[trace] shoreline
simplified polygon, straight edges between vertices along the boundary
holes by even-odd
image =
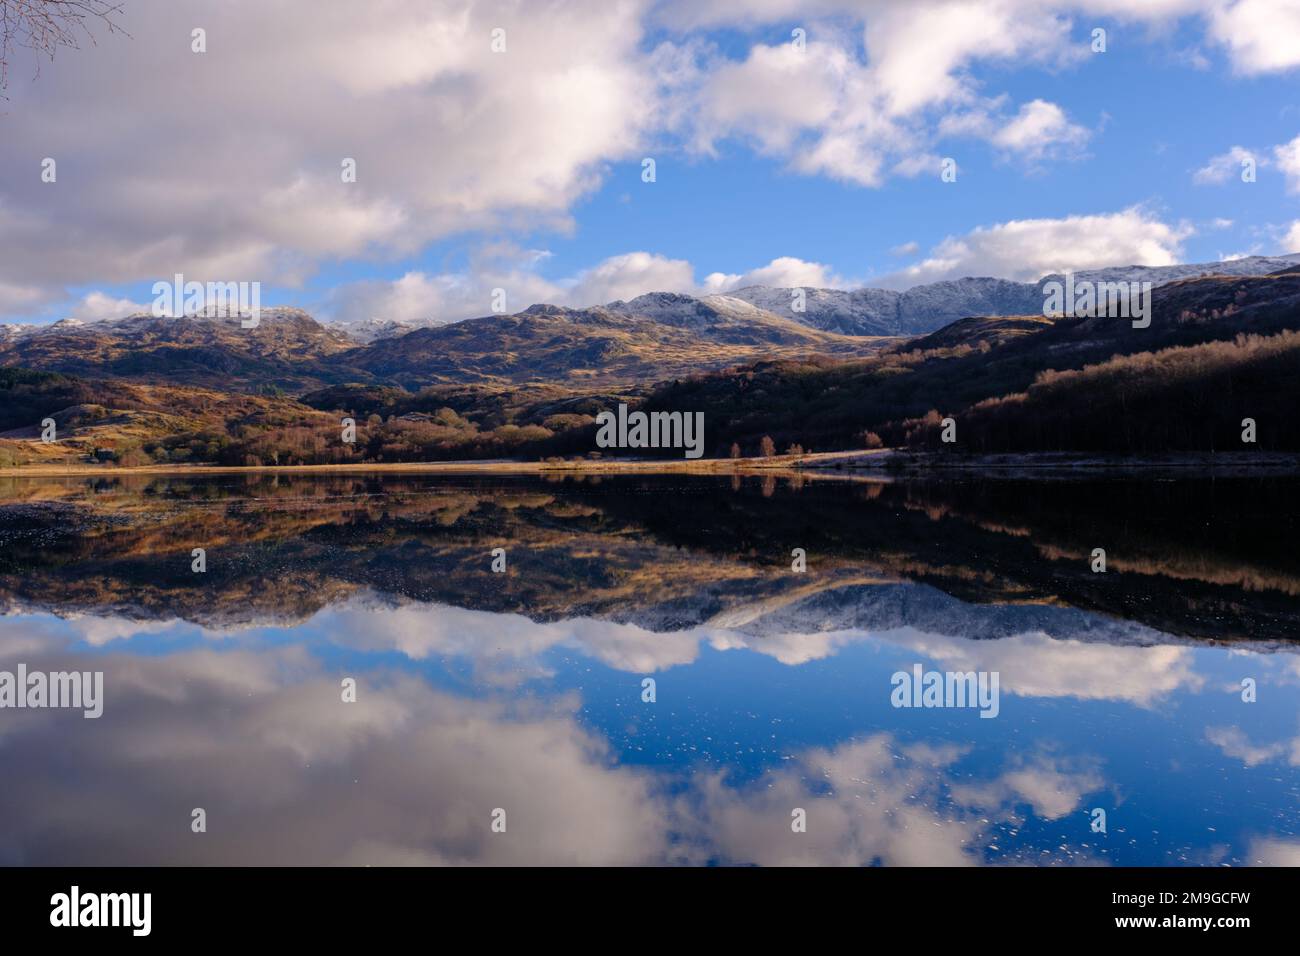
[[[1053,477],[1125,473],[1186,475],[1190,471],[1248,475],[1300,474],[1300,454],[1232,452],[1147,456],[1131,458],[1095,454],[1033,453],[974,455],[877,449],[738,459],[611,459],[556,462],[496,460],[238,466],[167,464],[120,467],[87,464],[33,465],[0,468],[0,478],[101,477],[136,475],[321,474],[327,473],[536,475],[575,474],[692,474],[696,475],[795,474],[823,478],[870,474],[881,479],[970,474],[986,477]]]
[[[36,465],[0,468],[0,477],[108,477],[120,475],[199,475],[272,473],[279,474],[350,473],[509,474],[529,475],[556,474],[733,474],[777,472],[790,473],[817,471],[835,467],[832,461],[844,462],[866,456],[884,457],[884,452],[835,452],[806,455],[801,458],[782,456],[753,459],[684,459],[588,460],[557,462],[493,460],[431,462],[347,463],[335,464],[236,466],[202,465],[154,465],[123,467],[87,465]],[[868,466],[876,471],[883,466]]]

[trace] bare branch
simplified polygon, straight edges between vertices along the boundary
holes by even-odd
[[[16,50],[27,49],[37,53],[37,76],[41,55],[52,59],[60,47],[79,49],[82,41],[96,42],[91,27],[97,23],[110,34],[125,32],[116,18],[122,11],[124,4],[121,0],[0,0],[0,96],[6,88],[11,57]]]

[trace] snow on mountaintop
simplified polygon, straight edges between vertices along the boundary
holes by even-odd
[[[794,289],[757,286],[736,290],[729,295],[815,328],[848,334],[909,335],[928,333],[954,321],[971,316],[1000,316],[1040,314],[1044,303],[1043,284],[1063,277],[1054,273],[1031,283],[987,277],[967,277],[919,285],[903,291],[872,288],[849,290],[804,288],[805,312],[793,311]],[[1300,253],[1275,257],[1254,256],[1221,262],[1150,267],[1126,266],[1076,272],[1074,280],[1098,282],[1148,281],[1157,286],[1184,279],[1210,275],[1251,276],[1271,273],[1300,264]]]
[[[789,320],[788,316],[781,316],[752,303],[728,295],[713,295],[700,298],[684,294],[659,292],[644,294],[626,302],[618,300],[604,307],[615,313],[648,318],[680,327],[704,327],[728,320],[754,321]]]
[[[366,344],[383,339],[398,337],[418,329],[438,327],[450,323],[442,320],[431,318],[405,319],[388,319],[372,317],[368,319],[347,321],[334,320],[324,323],[326,327],[339,331],[362,344]]]
[[[728,324],[791,322],[813,329],[848,335],[909,336],[929,333],[955,321],[972,316],[1004,316],[1041,314],[1044,300],[1043,284],[1063,277],[1055,273],[1029,283],[989,277],[967,277],[918,285],[902,291],[869,287],[849,290],[811,287],[795,288],[753,286],[701,297],[672,292],[653,292],[601,306],[571,308],[540,303],[519,314],[570,316],[576,321],[606,319],[612,316],[640,317],[687,329],[705,329]],[[1075,272],[1075,282],[1151,282],[1155,286],[1206,275],[1257,276],[1300,266],[1300,253],[1281,256],[1252,256],[1219,262],[1155,266],[1123,266]],[[176,319],[143,313],[121,318],[87,321],[69,318],[47,325],[0,322],[0,342],[13,343],[30,336],[51,333],[76,335],[100,328],[125,333],[159,331]],[[342,336],[355,343],[366,344],[454,323],[436,318],[394,319],[375,317],[358,321],[329,321],[320,324],[333,336]],[[262,308],[261,326],[315,322],[306,312],[292,307]],[[803,311],[795,311],[796,293],[800,293]]]
[[[1213,263],[1199,263],[1151,267],[1135,265],[1074,272],[1075,281],[1113,282],[1124,281],[1150,281],[1155,285],[1210,275],[1249,276],[1265,275],[1300,265],[1300,253],[1280,256],[1250,256]],[[1058,273],[1041,278],[1039,283],[1062,278]]]

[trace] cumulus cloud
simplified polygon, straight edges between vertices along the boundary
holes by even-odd
[[[1300,219],[1292,222],[1283,239],[1283,252],[1288,254],[1300,252]]]
[[[1094,764],[1086,761],[1066,762],[1040,753],[1027,757],[1016,758],[1013,767],[992,781],[960,785],[953,788],[954,796],[960,801],[980,806],[1024,803],[1031,807],[1036,815],[1046,820],[1058,820],[1075,811],[1086,794],[1102,789],[1104,780]]]
[[[993,276],[1032,282],[1046,274],[1132,264],[1158,266],[1179,263],[1184,240],[1192,234],[1191,226],[1167,224],[1140,206],[1114,213],[1070,216],[1064,218],[1015,220],[976,229],[964,236],[948,237],[938,244],[922,262],[882,279],[880,285],[898,287],[968,276]]]
[[[106,701],[104,719],[93,722],[51,708],[16,712],[7,720],[2,742],[7,760],[24,770],[0,790],[0,815],[25,823],[0,849],[0,863],[64,864],[535,865],[659,864],[719,860],[738,863],[948,865],[982,864],[987,835],[998,825],[1023,819],[1022,805],[1046,820],[1060,819],[1103,782],[1085,757],[1066,761],[1042,753],[1014,759],[1000,774],[953,772],[966,748],[943,742],[900,741],[887,733],[799,751],[740,786],[709,765],[686,765],[684,774],[622,764],[612,743],[582,721],[579,695],[454,694],[410,673],[363,664],[356,703],[341,704],[337,669],[302,646],[173,650],[165,654],[81,653],[46,638],[28,665],[44,670],[103,670]],[[221,825],[219,840],[194,839],[187,809],[197,804]],[[811,823],[806,834],[792,834],[790,810],[805,807]],[[0,658],[28,643],[11,623]],[[490,831],[493,810],[506,810],[506,836]],[[68,765],[77,766],[85,787],[63,786]]]
[[[1253,865],[1288,867],[1300,867],[1300,841],[1271,838],[1256,838],[1251,842],[1247,856],[1248,862]]]
[[[1206,740],[1215,746],[1227,757],[1241,761],[1248,768],[1276,761],[1284,761],[1293,766],[1300,766],[1300,737],[1267,744],[1255,744],[1239,727],[1233,726],[1209,727],[1206,732]]]
[[[670,0],[661,8],[660,21],[691,29],[721,25],[820,22],[835,17],[850,18],[864,25],[875,56],[890,63],[880,74],[897,85],[891,94],[900,103],[944,96],[960,86],[962,69],[979,58],[1026,57],[1050,65],[1074,62],[1088,55],[1085,40],[1070,41],[1070,27],[1087,18],[1106,17],[1167,32],[1185,18],[1204,30],[1205,40],[1225,51],[1234,70],[1244,76],[1281,72],[1300,66],[1300,10],[1289,0],[1144,0],[1138,5],[1129,0],[914,0],[906,4],[870,4],[857,0]],[[915,27],[911,29],[902,11],[916,11]]]
[[[1060,638],[1037,630],[989,640],[969,640],[969,631],[981,621],[981,612],[971,612],[961,637],[908,628],[861,627],[814,631],[788,624],[779,611],[784,606],[799,619],[798,598],[786,605],[764,601],[732,608],[699,626],[664,633],[634,624],[580,617],[554,622],[535,622],[524,616],[417,603],[392,606],[364,598],[319,612],[312,625],[346,646],[371,651],[395,650],[412,659],[456,657],[473,662],[477,671],[542,672],[544,653],[560,647],[575,650],[614,669],[632,673],[652,673],[695,661],[703,645],[718,651],[747,650],[795,667],[834,656],[847,647],[869,642],[894,653],[901,649],[954,671],[999,672],[1001,692],[1025,697],[1123,701],[1141,707],[1154,707],[1176,692],[1200,690],[1205,681],[1193,668],[1194,656],[1187,648],[1161,644],[1151,646]],[[1114,641],[1151,635],[1127,632],[1121,638],[1102,631]]]
[[[567,302],[584,305],[630,299],[649,291],[692,292],[696,288],[691,264],[684,260],[671,259],[645,252],[633,252],[608,258],[595,267],[578,274],[564,290],[564,297]]]
[[[1209,22],[1208,36],[1226,49],[1236,72],[1246,75],[1256,75],[1285,71],[1300,66],[1300,8],[1290,0],[1205,0]]]
[[[1222,184],[1239,176],[1243,170],[1243,162],[1254,161],[1257,168],[1266,164],[1255,157],[1254,153],[1243,147],[1234,145],[1226,152],[1210,159],[1207,164],[1196,171],[1193,176],[1193,181],[1198,184]]]
[[[991,135],[991,141],[997,146],[1033,159],[1041,159],[1058,147],[1076,147],[1082,145],[1089,137],[1088,130],[1069,121],[1065,113],[1057,104],[1037,99],[1023,105],[1017,115]]]
[[[786,287],[844,288],[849,284],[833,272],[829,266],[792,257],[779,257],[767,265],[742,274],[711,273],[705,278],[701,292],[722,293],[754,285]]]
[[[148,311],[150,305],[123,298],[118,298],[99,291],[93,291],[85,295],[68,314],[68,317],[81,321],[90,321],[119,318]]]
[[[984,98],[972,71],[977,65],[1009,62],[1054,70],[1080,64],[1090,59],[1089,36],[1076,31],[1080,19],[1105,17],[1166,32],[1187,17],[1204,26],[1206,40],[1225,49],[1236,72],[1247,74],[1281,72],[1300,65],[1300,37],[1286,27],[1300,16],[1290,0],[1154,0],[1137,6],[1124,0],[921,0],[906,4],[865,4],[851,0],[822,0],[813,4],[783,0],[680,2],[668,3],[659,16],[664,24],[686,29],[725,25],[805,24],[808,28],[804,50],[789,42],[753,45],[741,59],[718,58],[700,85],[697,142],[710,151],[719,137],[735,135],[755,143],[764,152],[785,157],[796,171],[833,177],[864,186],[879,186],[890,174],[909,175],[934,167],[935,141],[949,135],[978,136],[1002,152],[1032,161],[1075,154],[1090,137],[1090,130],[1070,119],[1062,106],[1036,97],[1008,116],[1002,108],[1006,95]],[[838,26],[847,21],[861,32]]]
[[[780,257],[764,266],[738,274],[712,273],[697,283],[692,263],[640,250],[613,256],[570,276],[554,280],[541,276],[537,270],[546,254],[518,249],[514,254],[500,253],[491,257],[478,257],[466,271],[438,274],[411,271],[395,280],[365,280],[336,288],[325,308],[326,315],[345,322],[375,318],[400,320],[431,319],[450,322],[490,314],[494,289],[505,291],[506,312],[514,313],[538,302],[579,308],[631,299],[651,291],[703,295],[726,292],[749,285],[843,287],[846,282],[825,265],[792,257]]]
[[[1205,681],[1193,668],[1194,657],[1189,649],[1170,645],[1144,646],[1113,645],[1055,638],[1043,633],[1028,633],[994,641],[969,641],[954,637],[916,633],[896,639],[941,664],[945,670],[997,672],[1001,675],[1001,692],[1029,697],[1122,700],[1141,707],[1154,707],[1178,691],[1199,690]]]
[[[1188,19],[1244,75],[1279,73],[1300,66],[1300,11],[1288,0],[924,0],[906,4],[863,3],[858,0],[708,0],[685,2],[386,0],[370,15],[307,0],[206,2],[177,0],[126,8],[123,34],[57,59],[35,83],[11,81],[0,147],[0,313],[25,314],[66,298],[66,288],[109,288],[183,273],[201,280],[254,281],[292,287],[304,282],[325,262],[402,260],[440,239],[570,228],[573,205],[607,179],[611,163],[638,158],[650,147],[718,155],[725,139],[746,143],[797,172],[867,186],[935,171],[947,136],[976,136],[997,153],[1032,161],[1076,154],[1090,135],[1064,106],[1036,96],[1014,104],[975,71],[989,67],[1055,71],[1092,61],[1083,25],[1101,16],[1165,31]],[[691,280],[681,261],[633,253],[553,284],[573,300],[625,297],[652,279],[661,288],[684,288]],[[414,271],[397,285],[353,288],[351,298],[385,301],[397,312],[420,312],[427,297],[470,315],[482,312],[478,287],[462,302],[462,280]],[[756,31],[738,52],[697,31],[716,25]],[[1294,142],[1277,153],[1293,189],[1300,189],[1300,147]],[[807,26],[807,47],[773,41],[772,24]],[[209,34],[206,54],[191,53],[189,31],[201,21]],[[41,182],[39,157],[58,160],[57,182]],[[507,52],[492,53],[490,34],[505,28]],[[356,160],[356,182],[342,182],[341,163]],[[532,296],[523,273],[508,278]]]
[[[640,49],[642,5],[579,0],[507,4],[390,2],[360,18],[352,8],[292,0],[270,6],[249,0],[219,4],[182,0],[127,9],[123,22],[131,37],[113,37],[57,61],[33,84],[12,83],[0,151],[1,282],[35,286],[53,296],[63,284],[138,282],[182,272],[195,278],[295,283],[324,259],[411,253],[433,239],[468,230],[565,223],[572,202],[599,183],[606,162],[628,156],[655,116],[655,74]],[[31,156],[57,159],[58,181],[44,184]],[[208,52],[191,53],[189,32],[196,22],[207,29]],[[507,53],[490,51],[491,29],[507,29]],[[345,158],[356,160],[356,183],[341,181]]]
[[[610,765],[608,743],[581,726],[575,715],[576,697],[515,706],[500,700],[472,700],[441,692],[408,675],[366,671],[356,703],[341,705],[338,680],[297,647],[270,651],[189,651],[152,659],[115,654],[94,658],[109,696],[102,728],[68,724],[57,710],[28,711],[5,727],[5,757],[24,769],[23,780],[0,791],[0,813],[25,825],[0,851],[0,862],[264,864],[291,861],[306,865],[555,864],[577,865],[668,862],[670,805],[647,773]],[[222,823],[220,840],[192,839],[188,808],[197,804]],[[60,786],[59,762],[66,759],[78,766],[94,788]],[[496,806],[507,811],[508,839],[493,834],[488,825]],[[64,667],[75,658],[49,656],[49,666]],[[177,826],[157,826],[170,816]]]
[[[1286,178],[1288,191],[1295,193],[1300,193],[1300,134],[1287,143],[1275,147],[1274,154],[1278,167]]]
[[[995,30],[997,42],[987,42],[985,11],[934,11],[911,6],[868,23],[866,59],[855,53],[848,38],[825,29],[802,50],[791,43],[753,46],[744,60],[726,60],[712,70],[701,86],[699,111],[694,118],[696,148],[714,154],[718,139],[733,135],[753,143],[760,151],[786,159],[794,170],[811,175],[825,175],[862,186],[880,186],[890,175],[913,176],[940,168],[933,149],[936,138],[955,134],[982,137],[1003,153],[1035,161],[1087,142],[1089,131],[1069,120],[1061,106],[1039,99],[1024,104],[1014,116],[1001,115],[1002,99],[977,103],[973,86],[952,72],[971,59],[1000,57],[1004,51],[1032,52],[1056,33],[1017,25]],[[974,106],[962,113],[946,116],[930,131],[924,112],[938,103]]]
[[[950,785],[954,764],[966,754],[963,748],[947,744],[904,744],[888,734],[878,734],[830,748],[816,748],[794,755],[788,765],[767,772],[751,785],[739,788],[726,786],[721,774],[708,774],[696,784],[704,796],[697,812],[722,861],[763,865],[865,866],[966,866],[980,864],[995,824],[1017,819],[1017,804],[1027,805],[1044,820],[1057,820],[1079,807],[1082,797],[1104,785],[1099,772],[1040,755],[1016,763],[996,777]],[[809,823],[806,832],[796,833],[790,828],[791,808],[805,809]]]
[[[1059,105],[1040,99],[1025,103],[1012,115],[1006,111],[1005,96],[992,101],[979,103],[966,110],[949,114],[940,121],[938,127],[941,133],[954,136],[975,136],[985,139],[1006,156],[1017,156],[1029,162],[1036,162],[1047,159],[1082,158],[1082,148],[1091,137],[1091,130],[1071,121]]]

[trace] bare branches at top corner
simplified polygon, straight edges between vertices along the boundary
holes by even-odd
[[[94,45],[96,30],[110,34],[125,32],[118,19],[124,8],[123,0],[0,0],[0,96],[6,88],[11,57],[17,49],[28,49],[38,54],[36,72],[38,76],[40,56],[53,57],[60,47],[78,49],[84,39]]]

